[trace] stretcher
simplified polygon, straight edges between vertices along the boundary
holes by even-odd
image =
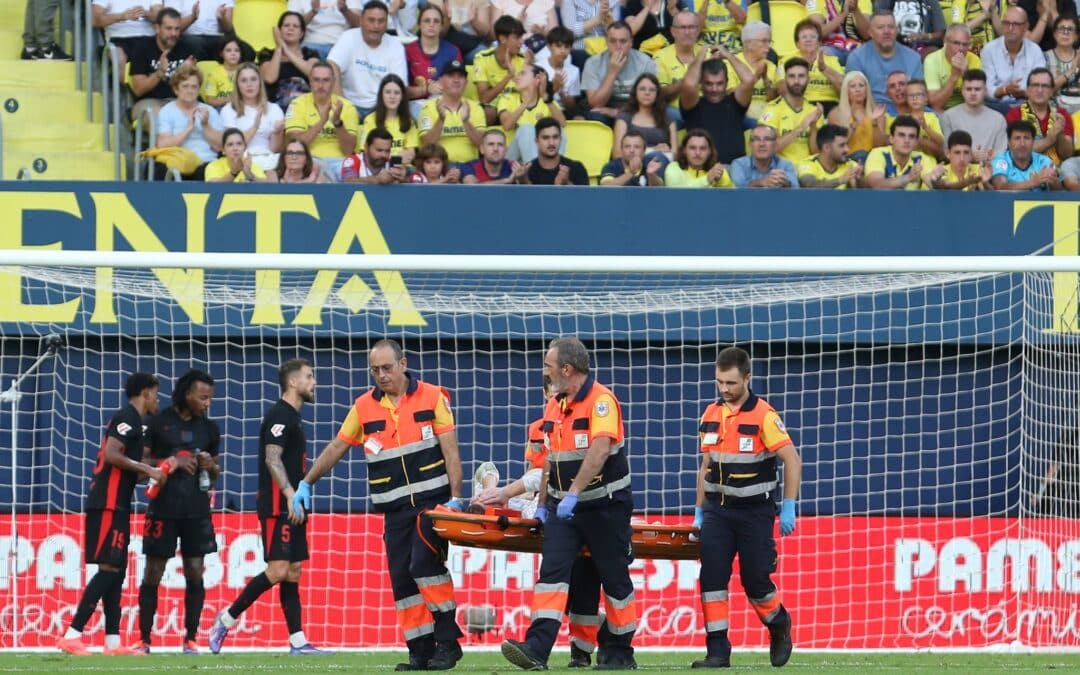
[[[434,530],[443,538],[458,545],[481,548],[519,552],[541,553],[544,532],[535,518],[522,518],[519,512],[502,509],[489,510],[483,514],[465,513],[439,507],[424,512],[432,519]],[[697,529],[686,525],[671,525],[655,523],[632,523],[632,542],[635,558],[670,559],[698,559],[700,551],[699,541],[691,540],[691,535],[697,535]],[[588,555],[587,548],[583,546],[582,553]]]

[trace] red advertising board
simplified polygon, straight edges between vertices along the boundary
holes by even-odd
[[[1071,521],[993,518],[807,517],[799,520],[797,534],[779,541],[779,571],[775,576],[783,601],[795,618],[794,641],[802,648],[874,648],[977,647],[1019,641],[1036,646],[1080,646],[1080,525]],[[369,515],[315,515],[309,528],[310,558],[301,581],[305,630],[312,642],[325,646],[384,647],[400,646],[382,548],[381,517]],[[88,576],[82,561],[82,516],[17,516],[15,538],[10,520],[0,526],[0,647],[51,647],[68,623]],[[487,606],[495,609],[495,628],[469,634],[474,643],[489,644],[522,634],[528,622],[530,593],[538,568],[538,555],[453,547],[450,559],[463,628],[468,607]],[[697,594],[697,561],[639,560],[631,567],[641,618],[635,644],[643,647],[702,646],[703,626]],[[254,514],[215,516],[220,551],[206,560],[207,598],[202,623],[206,630],[215,612],[228,605],[250,577],[262,571],[261,544]],[[247,612],[228,642],[235,647],[283,646],[287,636],[275,590],[270,592]],[[178,557],[170,563],[162,583],[155,644],[179,646],[183,623],[183,578]],[[736,646],[763,646],[768,638],[742,597],[737,568],[731,586],[731,639]],[[137,585],[142,573],[140,517],[134,520],[121,632],[137,638]],[[91,643],[100,644],[103,627],[98,613],[87,628]]]

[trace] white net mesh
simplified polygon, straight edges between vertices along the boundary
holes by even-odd
[[[48,645],[63,630],[84,583],[80,510],[105,422],[121,402],[123,377],[137,369],[159,374],[166,398],[176,377],[192,366],[208,370],[218,381],[210,416],[223,426],[223,474],[214,503],[221,553],[208,560],[205,624],[262,566],[255,507],[259,419],[277,397],[276,368],[283,360],[301,355],[315,363],[318,401],[304,410],[312,458],[335,433],[352,400],[369,388],[366,347],[385,335],[401,339],[414,372],[451,390],[467,478],[481,461],[494,461],[504,479],[520,476],[526,425],[541,413],[540,372],[544,344],[558,334],[577,334],[589,345],[597,378],[612,387],[623,403],[637,510],[647,519],[689,523],[697,467],[696,428],[703,407],[715,398],[712,365],[718,345],[740,344],[755,357],[752,387],[780,411],[805,461],[798,534],[782,541],[778,586],[796,621],[796,641],[801,647],[884,648],[983,646],[1018,639],[1035,645],[1080,645],[1074,607],[1080,587],[1080,556],[1075,505],[1078,356],[1075,336],[1053,330],[1077,285],[1049,275],[903,274],[859,275],[714,274],[370,273],[101,270],[39,267],[19,270],[24,305],[72,306],[60,320],[2,324],[5,386],[45,351],[41,336],[58,334],[63,344],[19,385],[19,401],[3,403],[0,463],[12,476],[0,489],[12,525],[0,541],[1,644]],[[362,458],[350,455],[318,487],[302,592],[308,637],[322,645],[399,646],[382,549],[380,519],[369,514]],[[475,641],[487,644],[523,628],[538,561],[532,556],[455,548],[451,559],[461,607],[492,606],[497,616],[493,631],[476,630]],[[694,562],[638,561],[633,569],[644,614],[638,645],[701,646],[703,639]],[[262,601],[250,610],[229,645],[259,647],[283,643],[286,629],[275,602]],[[178,558],[163,582],[159,643],[180,642],[183,582]],[[766,637],[745,607],[733,601],[732,638],[737,645],[762,645]],[[133,536],[124,626],[133,637],[140,544]]]

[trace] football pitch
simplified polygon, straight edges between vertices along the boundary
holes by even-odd
[[[167,654],[144,657],[73,657],[58,653],[26,653],[0,652],[0,672],[109,673],[206,672],[260,673],[393,672],[396,663],[405,660],[403,654],[392,652],[346,652],[324,657],[296,657],[274,652],[189,656]],[[1080,654],[934,653],[904,654],[882,653],[796,653],[783,671],[849,674],[870,672],[917,673],[975,673],[1047,671],[1080,672]],[[703,655],[692,652],[638,652],[639,671],[666,672],[689,669],[691,661]],[[505,661],[497,651],[468,652],[452,673],[509,673],[522,672]],[[766,652],[745,652],[733,654],[732,671],[771,670]],[[551,670],[558,672],[583,672],[564,668],[567,658],[566,650],[556,650],[550,661]]]

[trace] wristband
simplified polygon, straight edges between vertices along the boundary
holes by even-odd
[[[338,121],[333,123],[333,127],[336,128],[340,128],[344,126],[344,121],[339,119]]]

